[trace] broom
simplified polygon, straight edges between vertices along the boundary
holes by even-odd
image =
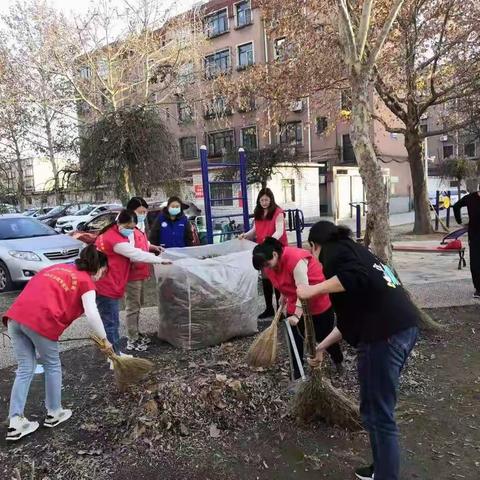
[[[147,359],[131,357],[120,356],[112,352],[107,354],[107,357],[112,361],[115,379],[120,391],[125,391],[129,385],[136,383],[143,379],[153,368],[153,363]],[[91,338],[97,345],[103,348],[104,346],[104,340],[92,335]]]
[[[282,315],[283,307],[283,302],[281,302],[278,308],[270,326],[259,335],[256,338],[250,347],[247,353],[247,360],[248,364],[254,367],[269,367],[273,365],[276,359],[278,342],[278,324]]]
[[[293,412],[298,421],[308,422],[313,420],[318,417],[323,418],[328,425],[336,425],[349,430],[361,430],[361,426],[358,406],[348,397],[344,393],[332,386],[330,380],[324,377],[321,364],[320,366],[311,369],[311,374],[307,380],[302,382],[293,403]],[[312,318],[306,301],[302,301],[303,314],[305,327],[305,341],[309,357],[314,357],[316,353],[315,334]]]

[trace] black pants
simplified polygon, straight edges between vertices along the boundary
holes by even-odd
[[[477,292],[480,292],[480,232],[469,232],[469,244],[470,266],[471,274],[474,287]]]
[[[330,334],[334,327],[334,312],[332,307],[328,310],[319,315],[312,315],[316,338],[317,343],[323,340]],[[292,328],[293,335],[302,364],[304,364],[304,333],[305,333],[303,316],[297,325]],[[328,348],[327,351],[335,364],[342,363],[344,358],[339,344],[337,343]],[[297,379],[301,377],[291,344],[289,344],[294,366],[294,378]]]
[[[266,308],[269,312],[273,312],[274,308],[273,307],[273,299],[274,289],[272,284],[268,278],[262,278],[262,285],[265,301]],[[280,295],[279,291],[275,289],[275,296],[278,308]]]

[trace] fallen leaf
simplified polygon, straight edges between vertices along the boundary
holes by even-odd
[[[210,437],[215,438],[216,438],[220,437],[221,431],[217,428],[216,424],[211,424],[209,429]]]

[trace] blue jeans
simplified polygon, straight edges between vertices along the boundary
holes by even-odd
[[[14,382],[11,393],[9,413],[9,418],[18,415],[23,416],[26,401],[34,374],[36,366],[36,350],[39,354],[40,359],[44,367],[45,383],[45,405],[48,412],[53,412],[61,408],[62,371],[59,353],[59,345],[57,341],[49,340],[25,326],[12,320],[8,320],[8,332],[12,340],[14,352],[18,365]]]
[[[96,300],[97,305],[106,333],[108,341],[112,344],[115,352],[119,354],[119,343],[120,339],[119,328],[120,323],[119,320],[119,314],[120,300],[97,295]]]
[[[400,459],[398,431],[394,413],[397,400],[400,374],[412,349],[416,343],[418,332],[417,327],[412,327],[393,335],[384,341],[369,343],[359,343],[358,348],[358,373],[360,388],[360,411],[364,425],[369,434],[374,464],[375,480],[399,480]]]

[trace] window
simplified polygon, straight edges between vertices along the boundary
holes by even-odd
[[[240,113],[245,113],[253,111],[256,109],[256,103],[255,96],[251,94],[245,94],[239,98],[238,103],[237,111]]]
[[[210,186],[211,201],[213,206],[233,206],[233,186],[230,184],[214,184]],[[226,199],[222,201],[221,199]],[[219,200],[221,201],[215,201]]]
[[[85,66],[80,68],[79,73],[80,78],[87,80],[91,79],[92,73],[91,69],[89,66]]]
[[[419,130],[422,135],[426,135],[424,134],[428,133],[428,124],[424,123],[425,124],[420,124],[419,129]]]
[[[97,64],[97,68],[98,76],[102,79],[106,79],[108,76],[109,72],[109,68],[108,63],[104,60],[100,60]]]
[[[303,141],[302,123],[299,121],[297,122],[291,122],[284,124],[280,126],[280,144],[287,145],[301,145]]]
[[[274,43],[274,55],[275,59],[280,60],[281,60],[285,59],[286,55],[286,39],[287,38],[283,37],[282,38],[276,39]]]
[[[33,179],[31,178],[25,180],[25,188],[28,189],[32,189],[34,188]]]
[[[343,89],[341,93],[341,108],[342,110],[351,111],[352,107],[351,89]]]
[[[230,115],[233,113],[231,107],[227,103],[226,99],[222,96],[218,96],[209,102],[205,107],[205,113],[204,118],[209,119],[218,117],[222,117]]]
[[[283,204],[284,203],[288,203],[295,202],[295,180],[293,179],[282,179]]]
[[[255,125],[250,127],[246,127],[241,130],[241,146],[248,151],[256,150],[258,146],[257,145],[257,130]]]
[[[234,130],[225,130],[227,131],[217,132],[207,134],[208,140],[209,155],[213,156],[221,156],[234,151],[235,145],[234,134]]]
[[[327,128],[328,124],[327,119],[326,117],[316,117],[315,127],[316,129],[316,134],[319,135],[325,132]]]
[[[474,142],[472,142],[464,145],[464,155],[467,157],[475,157],[476,155],[476,146]]]
[[[118,216],[118,212],[110,212],[97,217],[85,225],[85,232],[89,232],[93,231],[94,232],[98,231],[115,221],[116,217]]]
[[[343,163],[356,163],[356,159],[352,143],[351,144],[351,139],[349,134],[344,134],[346,135],[342,135],[342,159]]]
[[[443,159],[447,159],[454,156],[454,150],[453,145],[443,145]]]
[[[198,155],[197,150],[197,141],[195,135],[190,137],[184,137],[179,139],[181,157],[185,160],[195,159]]]
[[[236,18],[236,27],[239,28],[252,24],[252,12],[250,2],[250,0],[246,0],[240,2],[236,4],[235,8]]]
[[[179,67],[178,72],[178,83],[183,86],[184,85],[191,83],[193,83],[194,79],[194,66],[193,62],[190,62],[183,64]]]
[[[193,119],[193,110],[192,106],[187,103],[182,101],[178,103],[178,118],[179,122],[184,123],[191,122]]]
[[[253,43],[251,42],[246,44],[238,46],[238,69],[244,69],[254,64],[254,58]]]
[[[229,28],[228,23],[228,13],[226,8],[206,17],[206,35],[210,38],[218,36],[224,33],[228,32]]]
[[[207,56],[205,58],[205,75],[207,79],[213,78],[221,74],[229,73],[230,67],[230,53],[229,49],[226,49]]]

